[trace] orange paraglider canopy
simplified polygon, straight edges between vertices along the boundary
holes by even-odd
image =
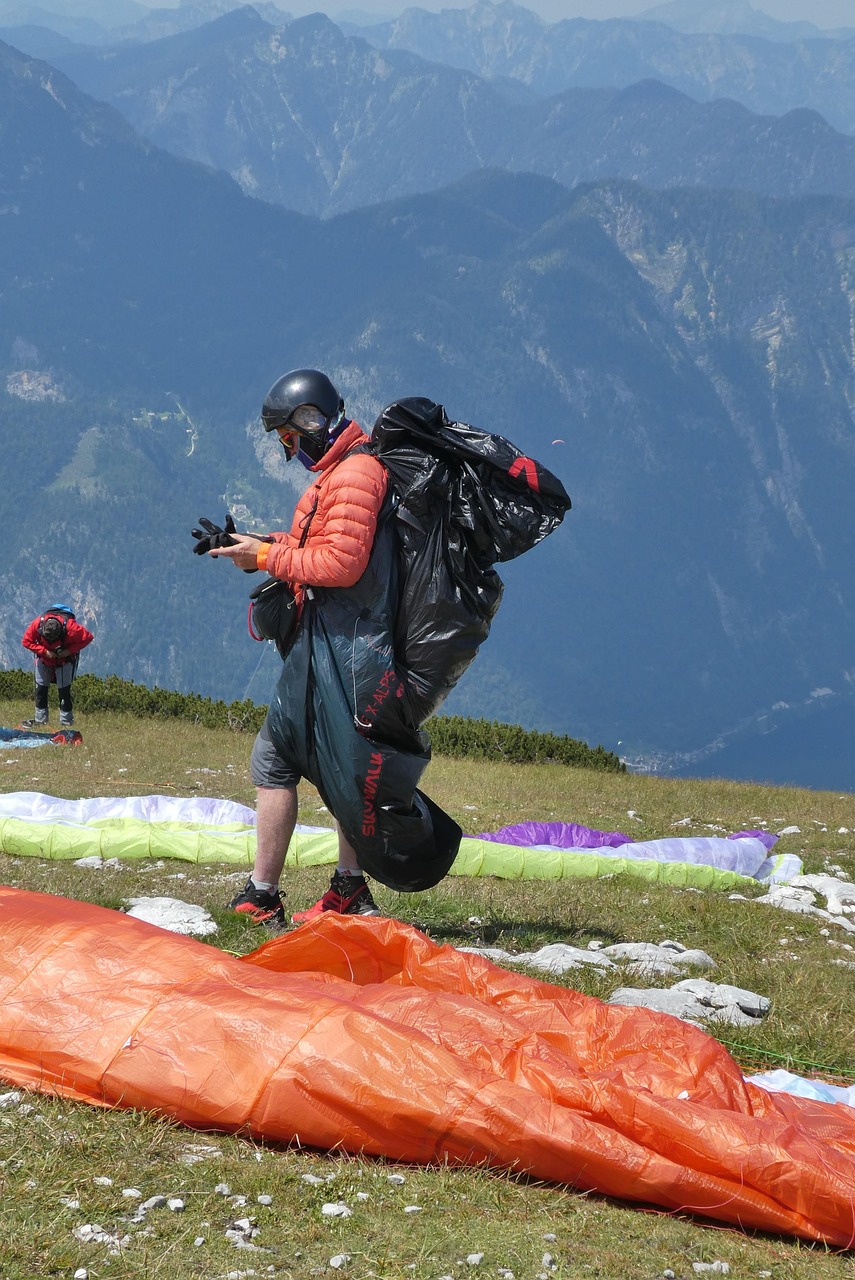
[[[100,1105],[149,1108],[196,1128],[246,1131],[264,1140],[380,1155],[411,1162],[490,1163],[622,1199],[851,1248],[855,1238],[855,1114],[845,1106],[768,1093],[744,1081],[737,1065],[716,1041],[696,1028],[646,1009],[620,1007],[502,970],[486,959],[433,943],[418,931],[391,920],[326,916],[237,960],[215,948],[103,908],[14,889],[0,889],[4,944],[0,957],[0,1074],[11,1083]]]

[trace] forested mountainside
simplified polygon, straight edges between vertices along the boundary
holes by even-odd
[[[565,732],[659,763],[695,755],[715,739],[769,716],[791,718],[851,699],[852,522],[845,519],[853,477],[855,202],[830,196],[780,199],[707,189],[655,191],[618,180],[567,188],[536,175],[481,172],[444,189],[319,221],[247,197],[232,179],[171,156],[139,138],[116,111],[87,97],[59,72],[0,45],[0,219],[0,363],[8,544],[0,579],[0,661],[21,665],[20,633],[48,597],[68,598],[98,635],[85,660],[90,669],[218,696],[264,698],[279,661],[245,635],[246,576],[191,555],[190,525],[231,508],[244,528],[282,528],[304,475],[289,469],[256,422],[269,383],[288,367],[314,363],[330,371],[363,424],[395,397],[423,393],[445,403],[451,415],[506,434],[560,475],[575,503],[560,531],[520,561],[502,567],[508,590],[493,633],[448,709]]]

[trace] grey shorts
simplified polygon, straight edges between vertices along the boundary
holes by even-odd
[[[296,786],[299,782],[302,775],[296,768],[277,752],[270,735],[266,718],[255,739],[250,758],[250,770],[251,778],[255,786],[274,789]]]
[[[43,687],[55,683],[58,689],[63,690],[70,687],[76,673],[80,656],[76,656],[59,666],[54,667],[44,663],[39,659],[35,658],[35,683]]]

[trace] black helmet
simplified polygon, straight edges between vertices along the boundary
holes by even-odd
[[[286,427],[302,438],[304,451],[313,462],[318,462],[329,447],[336,432],[344,420],[344,400],[329,378],[319,370],[300,369],[289,372],[278,379],[269,390],[262,408],[261,417],[266,431],[279,430]],[[315,409],[316,413],[307,412],[297,413],[299,409]]]

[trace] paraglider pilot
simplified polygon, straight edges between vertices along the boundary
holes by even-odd
[[[269,390],[261,412],[265,431],[276,432],[289,459],[296,459],[316,477],[297,504],[289,532],[274,533],[269,540],[234,532],[225,537],[201,537],[195,549],[228,559],[242,570],[260,569],[293,585],[299,610],[302,596],[312,588],[345,589],[357,583],[366,571],[387,486],[387,471],[373,455],[360,451],[369,439],[358,424],[347,417],[343,399],[328,377],[315,369],[298,369],[279,378]],[[297,784],[303,774],[299,763],[304,749],[287,750],[281,734],[272,737],[267,717],[258,734],[251,754],[251,775],[257,790],[257,848],[254,868],[243,890],[229,903],[232,909],[275,931],[286,923],[279,882],[297,816]],[[337,822],[339,846],[338,864],[326,893],[307,911],[291,916],[296,924],[330,911],[342,914],[376,915],[380,914],[351,844]]]
[[[22,638],[22,645],[33,653],[35,668],[35,711],[33,721],[24,722],[29,725],[47,725],[49,721],[49,691],[51,683],[55,683],[58,689],[60,710],[60,726],[73,726],[72,684],[77,670],[80,652],[93,641],[93,634],[75,620],[74,612],[66,605],[55,604],[29,623]]]

